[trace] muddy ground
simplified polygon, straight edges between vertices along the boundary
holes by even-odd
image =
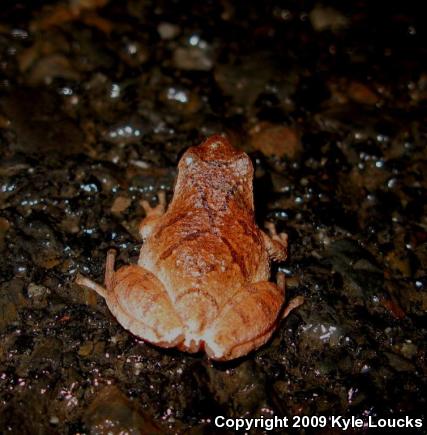
[[[395,2],[382,9],[377,2],[300,1],[278,2],[203,2],[83,0],[55,2],[2,0],[0,15],[0,432],[23,434],[221,433],[211,422],[217,416],[254,416],[337,415],[362,417],[424,417],[426,403],[427,222],[426,218],[427,66],[427,29],[415,2]],[[116,322],[99,296],[72,283],[78,271],[101,282],[108,248],[119,250],[118,265],[136,262],[140,245],[136,227],[144,214],[140,199],[156,202],[156,192],[163,189],[171,198],[177,162],[184,149],[213,133],[227,133],[234,144],[248,152],[256,167],[255,187],[258,224],[271,220],[290,235],[290,256],[278,269],[286,273],[289,296],[303,295],[306,303],[287,318],[266,346],[231,364],[212,363],[203,356],[158,349],[134,337]],[[329,428],[305,432],[331,433]],[[281,433],[300,433],[295,428]]]

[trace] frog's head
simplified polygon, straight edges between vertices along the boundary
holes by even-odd
[[[185,196],[186,192],[204,192],[205,196],[222,202],[225,197],[230,198],[238,196],[249,208],[253,208],[253,165],[247,154],[233,147],[226,138],[215,134],[207,139],[198,146],[189,148],[182,157],[179,163],[179,172],[175,191]]]
[[[180,172],[190,175],[200,173],[201,175],[205,174],[211,176],[215,173],[227,178],[234,178],[247,179],[248,182],[252,183],[253,171],[252,163],[246,153],[233,147],[225,137],[218,135],[213,135],[207,139],[198,146],[189,148],[182,157],[179,164],[179,168]]]

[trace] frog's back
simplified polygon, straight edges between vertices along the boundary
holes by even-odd
[[[253,192],[252,186],[253,176],[253,167],[249,158],[244,152],[233,148],[227,140],[215,135],[199,146],[190,148],[181,158],[173,197],[166,213],[160,218],[141,250],[139,264],[159,276],[174,301],[190,290],[208,295],[219,305],[227,301],[234,290],[245,284],[268,279],[269,269],[269,262],[264,240],[254,221]]]
[[[251,219],[234,219],[231,214],[220,214],[212,215],[202,209],[192,209],[178,213],[167,213],[163,216],[152,235],[141,250],[140,264],[159,276],[173,297],[178,297],[189,289],[195,288],[208,293],[220,304],[227,299],[232,291],[247,282],[255,282],[260,280],[267,279],[269,271],[267,254],[260,231]]]

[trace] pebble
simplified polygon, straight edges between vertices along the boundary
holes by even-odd
[[[321,6],[319,5],[312,9],[309,14],[309,18],[313,28],[317,31],[331,30],[336,31],[344,28],[349,25],[349,19],[334,8]]]
[[[122,393],[118,387],[110,385],[99,390],[87,409],[84,416],[84,420],[89,433],[94,434],[118,434],[141,435],[159,435],[164,433],[140,408],[138,401],[129,399]]]
[[[110,210],[111,210],[112,213],[121,213],[127,209],[131,204],[132,200],[130,198],[123,196],[119,196],[115,198]]]
[[[302,145],[296,129],[291,127],[280,125],[276,125],[265,123],[260,123],[251,130],[250,144],[253,148],[261,151],[265,155],[269,157],[274,156],[281,157],[285,157],[291,160],[297,159],[302,154]]]
[[[358,103],[362,104],[371,105],[375,105],[379,102],[379,98],[377,94],[373,91],[366,85],[362,83],[358,82],[352,81],[348,88],[348,94],[351,99]]]
[[[27,302],[23,295],[24,282],[20,278],[15,278],[10,281],[1,284],[0,289],[0,295],[2,296],[0,299],[0,332],[15,324],[19,318],[19,310],[22,308],[27,306]]]
[[[180,34],[180,27],[174,24],[167,22],[163,22],[158,25],[157,30],[161,38],[165,40],[173,39]]]
[[[173,63],[176,68],[184,70],[209,71],[213,68],[214,62],[212,49],[206,42],[200,39],[197,35],[194,35],[189,38],[189,45],[181,46],[176,48],[173,53]]]
[[[200,110],[202,105],[199,96],[195,93],[181,86],[169,86],[160,93],[159,99],[168,105],[172,109],[177,112],[190,115],[196,113]]]
[[[1,252],[4,248],[4,243],[6,234],[10,227],[10,224],[8,220],[4,218],[0,217],[0,250]]]
[[[0,101],[0,106],[10,120],[10,128],[16,135],[17,141],[13,143],[13,149],[32,155],[55,153],[59,155],[67,155],[79,153],[82,149],[84,141],[83,135],[76,123],[61,110],[61,105],[55,94],[39,89],[21,88],[9,94]]]

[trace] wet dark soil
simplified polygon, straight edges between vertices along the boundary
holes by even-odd
[[[426,406],[427,221],[426,217],[427,177],[427,32],[422,11],[412,2],[327,2],[201,2],[84,0],[55,2],[2,0],[0,18],[0,432],[22,434],[219,433],[213,424],[214,417],[324,415],[423,418]],[[78,271],[101,282],[107,249],[118,249],[118,265],[135,262],[141,245],[136,228],[144,213],[139,200],[155,202],[158,189],[172,193],[177,161],[183,150],[213,133],[227,133],[234,144],[248,151],[256,167],[255,190],[258,222],[273,221],[290,236],[290,257],[278,267],[287,274],[288,296],[304,295],[305,303],[284,321],[268,345],[231,364],[214,364],[202,356],[158,349],[135,338],[117,323],[100,297],[72,283]]]

